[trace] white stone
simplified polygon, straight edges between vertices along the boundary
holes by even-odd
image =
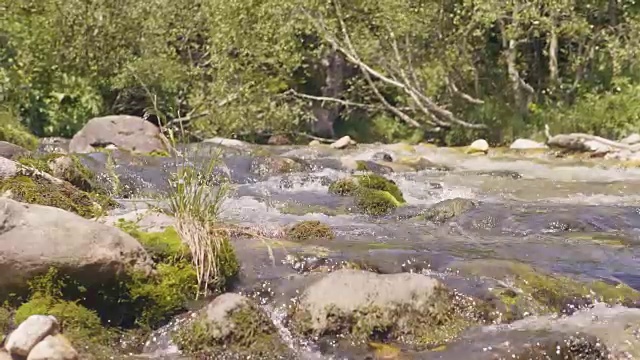
[[[535,149],[543,149],[548,147],[545,144],[541,143],[528,139],[518,138],[520,139],[516,139],[510,146],[510,149],[520,150]]]
[[[474,141],[471,145],[469,145],[466,152],[470,154],[473,153],[487,153],[489,149],[489,145],[487,141],[483,139],[479,139]]]
[[[77,352],[70,343],[62,334],[47,336],[32,349],[27,358],[27,360],[77,360],[79,356]]]
[[[351,145],[355,145],[357,143],[351,139],[348,135],[337,140],[333,143],[330,146],[335,149],[343,149]]]
[[[34,347],[43,339],[49,335],[57,334],[58,328],[58,322],[54,317],[42,315],[32,315],[19,325],[17,329],[10,334],[5,345],[5,349],[12,355],[27,356]]]
[[[640,143],[640,134],[636,133],[634,133],[630,135],[619,141],[624,144],[631,145],[635,144]]]

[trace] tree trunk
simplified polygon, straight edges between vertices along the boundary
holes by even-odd
[[[322,96],[330,98],[339,98],[344,90],[344,82],[346,66],[346,61],[340,53],[336,51],[332,51],[322,60],[325,71],[325,84],[321,90]],[[336,119],[339,117],[342,106],[335,103],[318,103],[314,108],[313,112],[315,116],[316,120],[313,125],[312,129],[314,134],[322,137],[333,138],[334,134],[333,125]]]

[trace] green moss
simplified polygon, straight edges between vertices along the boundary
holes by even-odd
[[[151,255],[155,262],[173,263],[182,259],[190,259],[189,248],[185,245],[173,226],[168,227],[161,232],[145,232],[140,230],[136,223],[119,219],[115,225],[138,240],[148,253]]]
[[[144,327],[154,327],[159,324],[184,310],[187,302],[195,298],[198,290],[198,284],[195,270],[189,262],[181,261],[174,264],[158,264],[156,275],[150,279],[143,274],[135,273],[127,283],[129,293],[138,310],[136,318],[137,324]]]
[[[380,175],[374,174],[368,174],[366,175],[360,175],[355,177],[357,180],[359,186],[369,189],[385,191],[391,194],[396,199],[398,203],[406,203],[402,193],[398,187],[393,181],[386,178]]]
[[[7,111],[0,111],[0,141],[5,141],[22,147],[29,150],[35,150],[39,144],[37,137],[29,132],[27,128],[21,124],[17,117]]]
[[[155,150],[151,152],[143,155],[157,157],[169,157],[171,156],[169,152],[165,150]]]
[[[108,197],[100,195],[87,193],[77,189],[68,183],[54,184],[39,177],[35,176],[33,178],[20,175],[0,181],[0,193],[10,192],[12,198],[18,201],[28,203],[56,207],[68,211],[73,212],[85,218],[92,218],[101,215],[105,209],[114,207],[117,203]]]
[[[340,179],[333,182],[329,187],[329,193],[344,196],[355,196],[356,206],[359,211],[371,215],[382,215],[406,202],[402,193],[394,182],[380,175],[374,174],[356,176],[348,179]]]
[[[496,288],[491,291],[507,309],[507,320],[512,320],[520,318],[526,313],[537,314],[558,313],[564,311],[568,305],[586,303],[596,300],[610,304],[634,302],[640,300],[640,293],[623,284],[609,284],[601,281],[587,282],[582,282],[567,276],[541,272],[528,265],[510,261],[469,261],[460,267],[463,272],[471,275],[490,276],[502,281],[513,284],[513,288]]]
[[[347,313],[332,306],[328,306],[324,319],[325,325],[321,331],[315,330],[311,327],[312,320],[308,312],[294,310],[292,316],[294,332],[304,337],[342,336],[346,335],[348,339],[356,343],[375,341],[381,337],[390,341],[397,341],[429,348],[441,345],[455,339],[465,330],[471,326],[481,323],[481,319],[471,306],[476,306],[474,302],[456,295],[444,288],[438,288],[427,303],[420,303],[419,307],[414,304],[393,304],[383,307],[372,305],[361,307]]]
[[[0,343],[2,343],[6,334],[8,334],[13,324],[12,317],[12,311],[6,306],[2,306],[0,309]]]
[[[231,311],[229,315],[229,331],[225,332],[215,324],[208,322],[204,319],[198,319],[191,324],[179,330],[174,336],[174,340],[180,349],[188,354],[196,356],[205,356],[213,358],[226,358],[230,357],[241,359],[281,359],[288,349],[279,338],[277,330],[268,317],[253,304],[247,304]],[[227,334],[223,337],[219,335],[223,333]]]
[[[393,195],[386,191],[362,188],[357,191],[355,199],[357,208],[362,212],[369,215],[383,215],[398,207],[400,203]]]
[[[55,154],[33,155],[25,155],[16,160],[21,164],[50,174],[60,179],[67,181],[79,189],[88,192],[96,192],[104,195],[107,192],[98,185],[95,174],[83,164],[78,156],[74,155]]]
[[[292,226],[287,229],[287,237],[292,240],[302,242],[320,240],[332,240],[335,238],[335,234],[331,228],[331,227],[319,221],[301,221]]]
[[[56,299],[52,297],[37,294],[27,302],[23,304],[16,310],[15,321],[18,325],[32,315],[52,315],[58,320],[63,333],[81,353],[89,353],[94,355],[106,352],[110,343],[113,339],[113,334],[104,328],[99,317],[95,312],[84,307],[75,302]]]
[[[342,196],[348,196],[354,194],[358,188],[358,184],[354,181],[350,179],[339,179],[330,184],[328,189],[329,193]]]

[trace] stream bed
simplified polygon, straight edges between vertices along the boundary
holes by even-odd
[[[287,325],[287,307],[313,277],[331,271],[336,263],[361,263],[381,274],[413,273],[435,278],[457,292],[484,299],[497,288],[524,288],[517,283],[503,278],[511,268],[525,266],[544,274],[583,283],[594,282],[640,290],[640,169],[606,166],[598,160],[557,158],[542,153],[528,154],[491,151],[488,155],[468,155],[459,150],[420,145],[363,145],[346,150],[304,146],[298,147],[228,147],[202,144],[185,149],[194,154],[194,162],[207,158],[215,150],[223,149],[223,173],[233,183],[233,195],[223,203],[223,221],[245,226],[277,240],[270,242],[243,237],[233,240],[243,271],[233,291],[253,297],[268,314],[296,359],[628,359],[640,358],[640,344],[628,339],[636,339],[640,316],[635,309],[637,302],[629,301],[620,305],[588,304],[565,313],[563,318],[522,306],[512,318],[470,328],[445,345],[418,347],[392,343],[388,348],[342,344],[339,339],[311,341],[293,335]],[[354,175],[364,165],[396,183],[407,203],[386,214],[374,216],[358,213],[349,199],[328,192],[331,182]],[[124,207],[113,214],[117,216],[147,206],[143,194],[161,190],[166,183],[170,160],[154,159],[144,164],[134,164],[122,158],[115,171],[140,194],[122,199]],[[334,232],[336,238],[299,243],[285,238],[283,229],[304,220],[326,223]],[[146,348],[151,358],[180,358],[175,348],[160,331]],[[425,211],[454,198],[465,203],[464,209],[433,218],[425,217]],[[305,167],[281,172],[282,164],[266,158],[293,159]],[[589,336],[604,340],[608,348],[598,348]],[[552,280],[550,287],[565,287],[565,280]],[[87,162],[100,162],[99,153]],[[150,219],[147,226],[163,226]],[[586,328],[585,335],[575,335]]]

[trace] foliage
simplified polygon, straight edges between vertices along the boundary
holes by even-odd
[[[640,129],[635,109],[638,78],[639,7],[632,1],[606,2],[598,0],[575,2],[548,0],[503,2],[495,0],[458,0],[428,5],[410,0],[374,1],[314,0],[254,1],[190,0],[177,3],[166,0],[105,2],[96,0],[15,0],[0,6],[0,104],[16,110],[23,124],[38,136],[71,136],[92,116],[119,113],[146,116],[172,126],[186,126],[192,139],[216,135],[258,140],[265,134],[317,130],[321,121],[328,122],[332,135],[348,134],[360,141],[419,141],[427,137],[455,145],[464,144],[481,135],[492,142],[502,142],[539,132],[546,122],[557,131],[582,131],[615,138]],[[0,137],[29,148],[35,140],[16,127],[0,127]],[[160,118],[155,110],[182,118],[179,123]],[[463,124],[482,124],[486,129],[472,128]]]
[[[38,145],[38,141],[36,137],[29,133],[28,129],[25,128],[11,112],[0,110],[0,141],[5,141],[25,148],[29,150],[34,150]]]

